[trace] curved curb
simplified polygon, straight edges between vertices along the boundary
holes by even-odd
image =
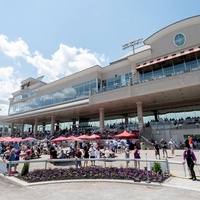
[[[180,189],[191,190],[200,192],[200,181],[196,182],[191,182],[190,187],[188,187],[188,181],[190,181],[186,178],[178,177],[171,177],[166,180],[162,183],[156,182],[149,182],[151,183],[145,182],[136,182],[128,180],[124,180],[106,179],[83,179],[63,180],[49,181],[39,182],[29,183],[19,179],[13,176],[2,176],[2,177],[13,184],[15,184],[19,186],[24,187],[36,186],[52,184],[69,183],[76,183],[95,182],[115,183],[125,184],[129,184],[141,186],[163,187],[179,188]],[[195,184],[198,183],[197,185]]]
[[[29,183],[19,179],[15,177],[5,177],[6,179],[15,183],[21,186],[33,186],[49,184],[69,183],[77,183],[94,182],[101,182],[118,183],[126,184],[143,185],[147,185],[158,186],[163,185],[157,182],[153,182],[149,183],[145,182],[137,182],[126,180],[120,180],[110,179],[112,180],[106,179],[83,179],[69,180],[65,180],[47,181],[39,182]]]

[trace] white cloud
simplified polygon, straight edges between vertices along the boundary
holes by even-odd
[[[44,75],[44,81],[50,82],[58,79],[64,76],[66,76],[85,69],[95,65],[97,64],[100,65],[100,61],[104,61],[105,60],[103,55],[99,56],[98,54],[90,52],[90,51],[85,49],[72,47],[62,44],[60,44],[59,48],[51,57],[51,59],[47,59],[43,58],[42,54],[36,51],[34,56],[33,57],[29,56],[26,57],[28,63],[29,63],[36,67],[37,69],[38,76],[40,76]]]
[[[7,36],[3,35],[0,35],[0,48],[4,53],[6,55],[13,58],[20,57],[25,57],[26,55],[30,55],[28,48],[28,45],[20,38],[16,39],[18,40],[14,42],[12,41],[8,41],[8,40]]]
[[[25,41],[19,38],[15,41],[9,41],[8,37],[4,35],[0,35],[0,50],[7,56],[15,59],[15,66],[11,67],[0,67],[0,92],[1,90],[0,99],[0,107],[1,111],[0,114],[7,114],[9,103],[8,98],[12,97],[12,93],[20,89],[20,84],[21,78],[18,78],[20,73],[22,75],[25,73],[22,71],[16,72],[15,67],[18,67],[20,71],[23,69],[20,62],[19,58],[23,58],[26,63],[31,65],[37,69],[37,77],[45,75],[43,81],[47,82],[51,82],[63,77],[85,69],[98,64],[105,61],[105,55],[100,55],[87,49],[72,47],[70,47],[64,44],[60,44],[58,50],[52,55],[50,59],[44,58],[42,54],[38,51],[36,51],[31,55],[29,48]],[[29,68],[30,74],[30,77],[36,78],[30,72],[34,71]],[[28,77],[23,77],[23,79],[29,78]],[[26,76],[28,74],[26,70]]]
[[[6,115],[7,115],[9,104],[9,98],[13,96],[11,94],[16,91],[19,90],[21,80],[16,78],[16,72],[15,72],[13,67],[0,67],[0,75],[1,73],[0,80],[0,92],[1,90],[0,99],[0,109],[1,109],[0,113]]]

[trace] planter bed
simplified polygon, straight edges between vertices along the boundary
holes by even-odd
[[[157,174],[153,171],[139,170],[135,168],[128,168],[106,167],[92,166],[90,167],[75,168],[75,167],[59,169],[58,168],[50,169],[46,169],[36,170],[29,172],[25,175],[22,176],[20,175],[17,176],[18,178],[30,183],[32,182],[51,181],[59,180],[80,179],[110,179],[127,180],[131,180],[139,182],[142,181],[163,182],[169,177],[162,174]]]

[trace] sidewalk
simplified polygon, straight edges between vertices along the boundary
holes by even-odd
[[[200,178],[197,178],[197,181],[192,181],[191,179],[183,177],[170,177],[169,179],[165,181],[162,185],[166,187],[180,188],[181,189],[196,191],[200,192]]]

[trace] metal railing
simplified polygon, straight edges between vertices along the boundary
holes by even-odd
[[[0,172],[5,175],[7,174],[9,177],[11,174],[11,168],[12,166],[17,164],[32,163],[44,163],[44,168],[42,169],[47,169],[48,163],[55,165],[55,167],[60,166],[64,167],[69,166],[75,166],[75,162],[78,161],[83,161],[81,162],[88,161],[103,162],[103,166],[107,168],[108,163],[125,162],[123,163],[130,162],[138,161],[142,163],[143,163],[143,165],[144,169],[153,170],[154,163],[157,162],[161,164],[162,171],[166,174],[172,175],[172,170],[173,172],[177,171],[171,166],[177,165],[182,166],[178,171],[179,174],[180,170],[182,174],[183,172],[185,177],[186,177],[186,168],[185,164],[179,161],[171,161],[168,159],[158,159],[160,160],[154,159],[129,159],[109,158],[98,158],[100,159],[94,158],[83,159],[71,158],[72,159],[66,158],[68,159],[46,159],[30,160],[10,161],[0,161]],[[40,167],[36,167],[35,169],[41,169],[41,165]],[[195,165],[200,165],[200,162]]]

